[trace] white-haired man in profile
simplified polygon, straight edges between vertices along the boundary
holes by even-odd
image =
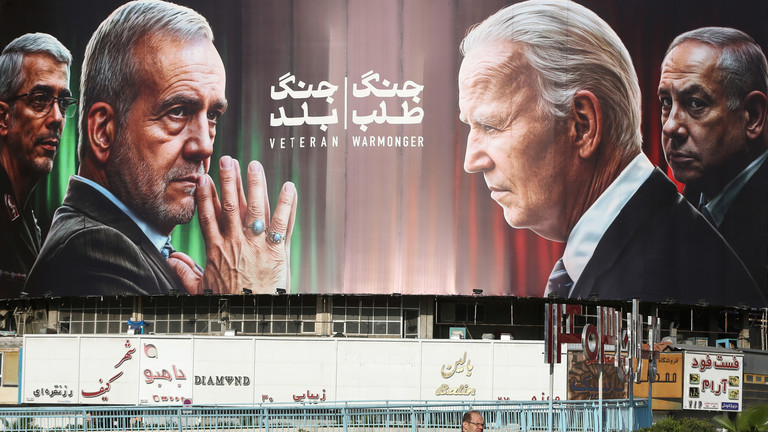
[[[630,56],[615,32],[593,12],[571,1],[531,0],[506,7],[471,29],[461,45],[464,57],[459,74],[459,99],[461,120],[470,126],[464,165],[466,172],[483,174],[492,197],[503,209],[506,221],[514,228],[527,228],[548,239],[566,243],[564,257],[556,263],[544,294],[568,298],[595,298],[615,300],[674,301],[691,305],[703,300],[713,304],[763,306],[766,302],[741,262],[705,219],[678,193],[673,183],[642,154],[640,89]]]

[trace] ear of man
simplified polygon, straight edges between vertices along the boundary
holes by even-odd
[[[595,155],[601,141],[602,135],[602,126],[603,122],[601,105],[597,98],[591,91],[585,90],[580,90],[574,95],[572,112],[568,124],[568,132],[571,144],[577,148],[578,155],[583,159],[589,159]]]
[[[764,133],[766,122],[766,116],[768,112],[768,97],[763,93],[759,91],[751,91],[744,99],[744,109],[747,115],[746,128],[746,134],[749,140],[753,140],[758,138]]]
[[[97,162],[104,165],[107,163],[115,136],[115,123],[116,121],[114,109],[108,103],[102,102],[97,102],[90,107],[87,116],[87,129],[88,143],[92,155]]]
[[[6,136],[8,132],[10,119],[10,106],[8,103],[0,101],[0,136]]]

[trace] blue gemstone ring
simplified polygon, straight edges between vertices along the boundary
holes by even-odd
[[[264,232],[266,227],[264,221],[260,219],[256,219],[248,228],[250,228],[254,235],[258,235]]]
[[[269,232],[267,236],[267,238],[271,243],[275,244],[279,244],[284,240],[285,236],[279,233],[275,232]]]

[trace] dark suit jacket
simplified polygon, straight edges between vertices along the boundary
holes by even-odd
[[[628,202],[603,236],[572,293],[572,297],[585,299],[594,295],[601,299],[628,300],[635,298],[650,302],[658,302],[670,299],[683,304],[697,304],[701,299],[713,305],[747,305],[751,307],[765,307],[766,301],[742,263],[713,227],[678,193],[673,183],[657,168]]]
[[[37,224],[30,203],[19,203],[16,198],[9,178],[4,168],[0,164],[0,246],[0,298],[14,298],[18,297],[23,288],[25,279],[40,251],[41,243],[40,229]]]
[[[731,204],[718,230],[740,258],[752,275],[766,297],[768,297],[768,160],[765,160],[753,175]],[[698,204],[700,194],[696,193],[696,203]]]
[[[110,295],[144,295],[169,294],[174,289],[186,293],[179,279],[156,248],[136,224],[106,197],[92,187],[77,179],[71,177],[63,204],[55,213],[50,231],[44,243],[40,254],[28,278],[25,289],[31,296],[40,296],[48,292],[55,296]]]

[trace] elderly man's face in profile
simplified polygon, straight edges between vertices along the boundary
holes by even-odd
[[[470,173],[482,172],[492,197],[503,208],[506,221],[513,227],[530,229],[546,238],[561,240],[562,223],[557,220],[564,214],[564,182],[568,156],[563,151],[563,138],[547,120],[549,116],[539,111],[537,94],[530,78],[533,72],[514,43],[489,43],[475,48],[466,55],[459,73],[459,99],[461,120],[471,126],[463,168]]]
[[[116,153],[111,156],[110,166],[113,171],[109,176],[112,188],[120,190],[119,197],[148,221],[161,231],[169,233],[176,225],[189,222],[195,211],[195,192],[197,183],[207,170],[216,131],[216,123],[226,108],[224,66],[214,45],[208,40],[184,41],[173,39],[149,39],[147,43],[139,42],[133,51],[140,59],[143,84],[138,97],[129,110],[125,127],[118,133]]]
[[[662,144],[668,162],[677,180],[687,184],[694,184],[705,176],[717,176],[722,167],[735,159],[746,159],[748,155],[744,109],[729,110],[718,66],[721,50],[705,44],[688,41],[676,46],[666,57],[663,64],[658,94],[662,110]]]

